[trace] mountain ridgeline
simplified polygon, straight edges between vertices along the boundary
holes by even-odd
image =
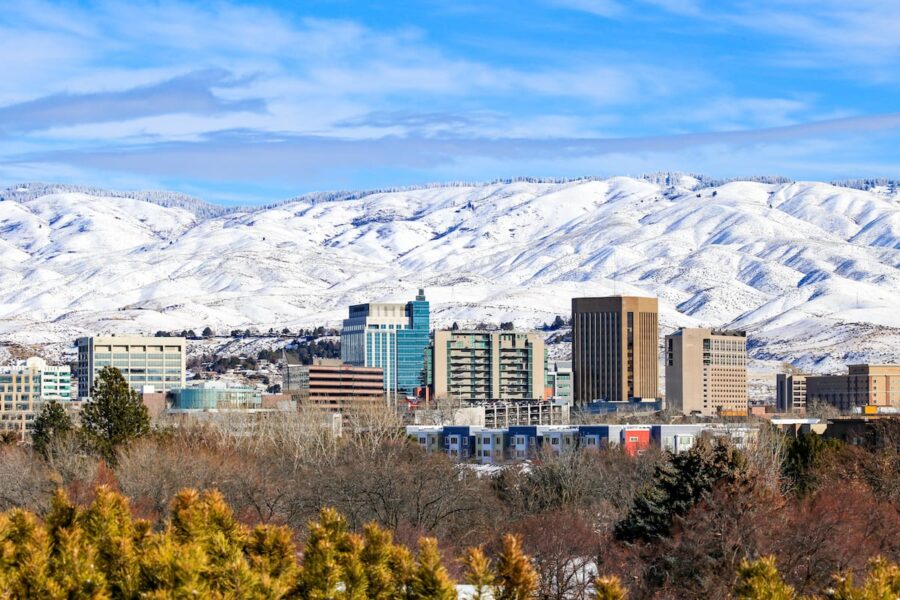
[[[900,195],[896,181],[864,180],[833,184],[768,178],[722,181],[697,176],[663,173],[641,178],[522,179],[480,184],[459,183],[369,191],[312,194],[268,206],[226,208],[170,192],[116,192],[62,185],[24,184],[0,192],[0,341],[23,343],[58,342],[89,332],[147,332],[211,326],[219,329],[337,324],[352,303],[383,299],[408,300],[418,287],[425,287],[437,324],[513,321],[519,327],[532,327],[569,312],[571,297],[628,293],[660,297],[662,334],[678,326],[707,325],[746,329],[751,337],[751,355],[757,359],[790,360],[812,370],[833,369],[847,362],[900,360],[900,311],[896,310],[900,276]]]

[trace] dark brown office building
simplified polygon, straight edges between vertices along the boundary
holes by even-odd
[[[572,298],[573,397],[575,404],[582,405],[595,400],[627,401],[633,398],[658,398],[658,302],[656,298],[617,296],[594,298]]]
[[[285,392],[297,400],[298,407],[313,406],[332,412],[344,412],[349,409],[384,406],[386,402],[383,386],[383,372],[381,368],[355,366],[344,364],[337,360],[318,359],[311,365],[289,365],[286,370],[284,384]]]

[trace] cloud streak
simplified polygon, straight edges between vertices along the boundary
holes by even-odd
[[[0,132],[11,133],[32,131],[79,124],[124,121],[149,116],[186,113],[210,115],[234,112],[262,112],[267,107],[262,99],[226,100],[219,97],[212,91],[212,87],[233,87],[237,83],[228,72],[219,68],[190,73],[155,84],[122,91],[77,94],[61,93],[0,108]]]
[[[788,126],[750,130],[623,138],[510,138],[390,137],[355,139],[287,134],[278,136],[250,131],[225,131],[211,134],[198,142],[177,142],[94,151],[39,153],[4,161],[8,165],[59,163],[81,168],[108,169],[157,176],[169,176],[226,181],[257,177],[300,178],[323,170],[373,168],[435,169],[459,160],[480,157],[503,161],[528,160],[545,161],[617,154],[638,154],[652,152],[675,152],[697,147],[712,146],[736,148],[762,144],[788,142],[900,130],[900,112],[882,115],[836,119]]]

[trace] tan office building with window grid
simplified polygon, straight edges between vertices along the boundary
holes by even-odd
[[[597,400],[612,401],[628,401],[634,399],[656,399],[658,395],[658,358],[659,348],[658,319],[658,302],[656,298],[617,296],[593,298],[572,298],[573,397],[575,405],[583,405]]]
[[[848,365],[848,375],[808,376],[806,382],[807,404],[816,402],[827,403],[844,412],[849,412],[852,408],[870,406],[900,408],[900,365],[863,365]]]
[[[78,356],[77,370],[78,388],[78,396],[83,399],[88,397],[96,376],[103,367],[110,366],[118,368],[132,388],[140,392],[146,387],[152,387],[155,392],[164,392],[185,387],[185,368],[186,338],[173,337],[96,336],[80,338],[76,341]]]
[[[807,381],[807,375],[801,374],[776,374],[776,408],[779,413],[793,413],[802,414],[806,412]]]
[[[706,416],[714,416],[723,412],[747,414],[748,407],[746,333],[741,331],[722,331],[699,328],[685,328],[665,337],[666,406],[685,414],[698,414]]]
[[[439,400],[446,399],[470,402],[501,400],[541,400],[547,397],[545,370],[545,344],[540,334],[509,331],[439,330],[434,332],[433,365],[434,397]]]

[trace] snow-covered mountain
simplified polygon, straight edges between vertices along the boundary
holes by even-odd
[[[529,327],[569,313],[571,297],[623,293],[660,296],[662,333],[683,325],[708,325],[747,329],[756,359],[792,360],[806,367],[822,369],[860,360],[900,361],[900,195],[892,185],[838,186],[816,182],[738,181],[716,184],[690,176],[553,182],[518,181],[483,185],[452,185],[369,193],[321,194],[254,209],[225,209],[172,193],[118,193],[32,184],[13,187],[0,195],[0,340],[19,343],[58,342],[89,333],[192,329],[275,328],[339,323],[348,304],[373,300],[410,300],[418,287],[426,288],[437,324],[511,321]]]

